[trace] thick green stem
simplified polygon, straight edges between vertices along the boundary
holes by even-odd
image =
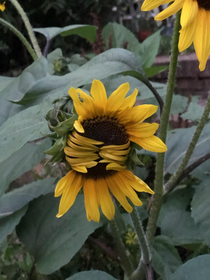
[[[33,31],[32,27],[26,14],[17,0],[10,0],[13,5],[14,5],[21,17],[23,21],[28,32],[28,34],[30,38],[34,49],[38,58],[42,56],[42,54],[36,38]]]
[[[164,142],[166,142],[167,130],[168,123],[173,95],[175,82],[175,78],[177,65],[178,53],[178,45],[180,25],[180,11],[176,15],[172,45],[172,50],[170,63],[169,67],[168,82],[165,103],[161,117],[160,122],[159,138]],[[150,246],[153,241],[157,222],[162,203],[163,189],[163,181],[164,159],[164,153],[158,153],[157,156],[156,169],[156,173],[154,185],[154,189],[155,193],[153,198],[153,202],[151,208],[149,218],[147,230],[147,239]]]
[[[127,256],[126,248],[122,240],[120,232],[115,221],[115,219],[114,219],[110,221],[111,228],[113,236],[115,239],[115,240],[119,254],[120,259],[121,263],[122,266],[129,280],[131,275],[134,270],[132,263],[128,255]]]
[[[192,154],[199,138],[202,131],[205,125],[209,115],[210,111],[210,97],[209,95],[203,114],[197,127],[194,134],[192,139],[190,143],[183,159],[177,170],[167,183],[165,186],[165,191],[168,192],[170,191],[173,186],[174,182],[176,182],[184,170],[187,165]]]
[[[31,55],[34,61],[35,60],[37,59],[37,57],[32,47],[25,37],[12,25],[6,21],[1,18],[0,19],[0,23],[5,26],[9,29],[20,39],[27,49]]]
[[[133,210],[130,214],[131,219],[134,227],[134,229],[138,238],[138,240],[141,252],[141,259],[139,263],[138,267],[131,277],[132,280],[137,279],[141,279],[143,275],[144,276],[147,269],[146,269],[149,265],[151,261],[151,256],[150,249],[148,245],[146,237],[140,218],[136,209],[136,207],[135,206]]]

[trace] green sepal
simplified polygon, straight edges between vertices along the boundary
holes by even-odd
[[[127,159],[126,164],[127,169],[133,172],[135,169],[136,165],[144,166],[144,165],[137,155],[135,146],[132,142],[131,145],[131,149]]]
[[[43,153],[50,155],[51,156],[52,156],[47,162],[47,163],[51,162],[55,162],[57,163],[61,161],[64,157],[64,147],[66,146],[67,136],[63,136],[65,137],[61,137],[60,139],[56,140],[55,144],[48,150]]]
[[[52,129],[58,134],[56,135],[63,136],[67,134],[73,129],[73,125],[75,121],[78,117],[75,115],[70,118],[65,120],[65,121],[58,123],[58,125],[56,126],[51,126],[50,124],[51,129]]]

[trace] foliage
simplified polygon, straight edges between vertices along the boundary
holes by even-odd
[[[121,83],[130,82],[129,96],[136,87],[139,93],[136,102],[158,104],[154,95],[156,91],[164,100],[166,92],[166,85],[149,81],[147,78],[167,68],[159,68],[152,66],[156,57],[161,39],[160,30],[147,38],[143,43],[139,43],[134,34],[120,24],[108,23],[102,31],[104,50],[100,55],[75,53],[69,56],[63,56],[62,49],[56,48],[45,57],[38,58],[16,78],[0,77],[0,166],[1,176],[0,199],[0,279],[63,279],[70,280],[99,279],[103,280],[126,279],[122,268],[120,256],[116,250],[116,243],[106,219],[102,218],[100,223],[88,222],[85,215],[83,193],[79,194],[73,207],[61,218],[57,220],[58,199],[53,197],[56,180],[65,174],[67,168],[61,163],[56,166],[43,166],[50,157],[45,157],[44,151],[49,150],[47,154],[63,150],[65,139],[55,141],[56,137],[64,135],[69,124],[74,124],[70,113],[55,106],[59,113],[53,115],[60,125],[54,134],[49,134],[48,117],[47,112],[53,108],[54,102],[66,98],[70,87],[80,87],[88,91],[94,78],[102,80],[109,96]],[[164,195],[163,203],[158,221],[158,230],[152,246],[152,266],[155,272],[154,279],[168,280],[195,279],[208,280],[210,272],[209,263],[210,230],[209,178],[210,170],[209,163],[207,162],[188,174],[174,190]],[[164,174],[165,182],[177,170],[204,110],[195,97],[189,105],[186,97],[175,95],[172,103],[171,116],[176,116],[189,121],[191,127],[175,129],[169,126],[167,144],[168,150],[166,154]],[[116,214],[116,221],[121,225],[120,232],[127,254],[133,262],[136,269],[141,255],[135,233],[128,216],[120,207]],[[56,36],[68,36],[75,34],[93,43],[96,36],[96,27],[89,25],[78,25],[74,24],[63,27],[44,28],[46,24],[35,30],[45,36],[48,42]],[[153,186],[156,159],[153,154],[141,150],[134,155],[133,162],[143,162],[144,166],[138,166],[134,173]],[[209,152],[209,123],[207,123],[196,145],[188,166]],[[35,3],[44,15],[54,12],[59,17],[66,13],[67,1],[45,1]],[[86,8],[103,10],[103,4],[99,1],[79,1],[71,4],[72,11],[82,5]],[[141,198],[145,206],[139,209],[139,214],[145,227],[148,217],[147,211],[151,205],[148,196],[144,193]],[[24,173],[29,171],[32,173],[40,162],[41,172],[35,175],[34,180],[24,180]],[[29,7],[31,1],[27,1],[26,10],[30,8],[32,19],[35,14],[34,7]],[[21,187],[13,189],[12,184],[22,178]],[[77,15],[83,16],[82,10]],[[127,49],[122,48],[127,42]],[[159,111],[154,118],[158,119]],[[56,159],[59,163],[62,157]],[[45,138],[50,135],[51,140]]]

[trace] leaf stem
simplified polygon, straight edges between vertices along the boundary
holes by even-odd
[[[210,94],[209,96],[206,105],[199,123],[196,129],[192,139],[190,143],[183,159],[177,170],[174,174],[166,184],[164,188],[165,188],[165,192],[169,192],[174,186],[174,184],[179,178],[187,165],[192,154],[199,138],[202,131],[208,118],[210,111]]]
[[[180,11],[176,15],[172,44],[172,50],[170,63],[169,67],[168,82],[165,103],[161,117],[160,122],[159,138],[164,142],[166,142],[167,130],[168,123],[171,105],[173,96],[175,81],[176,70],[177,66],[178,52],[178,45],[180,25]],[[153,241],[156,228],[156,225],[162,204],[163,190],[163,181],[164,159],[164,153],[158,153],[157,156],[156,169],[154,187],[154,191],[155,193],[153,199],[149,216],[148,224],[147,229],[147,237],[148,243],[151,247]]]
[[[36,38],[34,34],[33,29],[26,14],[21,6],[18,2],[17,0],[10,0],[13,5],[14,5],[21,17],[23,21],[28,32],[28,34],[31,40],[33,47],[38,58],[40,58],[42,55],[41,51]]]
[[[34,51],[32,47],[25,37],[11,24],[1,18],[0,19],[0,23],[5,26],[13,32],[21,41],[25,46],[29,52],[34,61],[37,59],[36,53]]]

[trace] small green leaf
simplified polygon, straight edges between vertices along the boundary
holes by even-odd
[[[74,35],[78,35],[86,39],[91,43],[95,42],[96,32],[97,27],[96,26],[86,25],[70,25],[62,28],[57,27],[39,28],[35,28],[34,31],[42,34],[47,38],[45,39],[50,40],[53,38],[58,35],[65,36]]]
[[[48,194],[37,199],[30,203],[27,213],[22,219],[16,230],[19,238],[27,247],[35,258],[36,268],[41,274],[49,274],[57,270],[62,266],[69,262],[81,247],[89,235],[94,232],[95,229],[101,226],[102,223],[88,222],[84,207],[84,200],[83,195],[78,195],[74,204],[66,214],[60,218],[55,218],[58,211],[59,199],[54,198],[52,194]]]
[[[110,275],[102,271],[95,270],[97,271],[88,271],[80,272],[68,278],[65,279],[67,280],[117,280],[117,279]]]
[[[165,65],[160,65],[156,66],[152,66],[148,68],[144,68],[145,76],[146,74],[147,78],[149,78],[157,74],[167,70],[169,66]]]
[[[204,280],[209,280],[210,270],[210,254],[206,255],[199,256],[188,261],[177,269],[170,279],[171,280],[179,280],[183,279],[190,280],[199,280],[197,279]]]

